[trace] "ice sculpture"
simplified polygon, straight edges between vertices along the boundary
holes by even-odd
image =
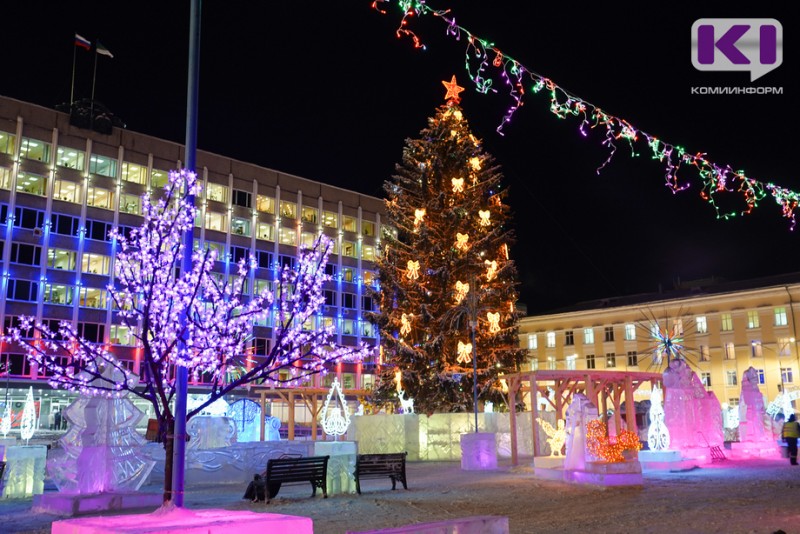
[[[204,407],[197,415],[222,416],[226,416],[230,405],[222,398],[220,398]],[[209,400],[210,394],[204,395],[190,395],[187,404],[187,411],[192,411]]]
[[[229,417],[206,415],[196,415],[187,422],[187,432],[190,437],[187,448],[191,450],[198,449],[203,450],[212,449],[225,448],[236,442],[237,430],[235,422]]]
[[[585,395],[580,393],[575,393],[566,412],[566,452],[564,464],[564,469],[579,470],[585,469],[586,459],[586,430],[588,422],[598,418],[598,412],[597,407],[593,405]]]
[[[650,424],[648,430],[648,445],[650,450],[655,450],[659,451],[669,449],[670,443],[670,436],[669,431],[664,422],[663,393],[659,385],[655,385],[652,390],[651,397],[651,406],[649,412],[649,416]]]
[[[35,495],[41,495],[44,491],[45,467],[47,455],[47,447],[43,445],[33,446],[9,446],[5,451],[6,466],[2,488],[2,498],[6,499],[29,498]]]
[[[145,455],[143,450],[146,440],[136,432],[135,427],[144,414],[124,395],[113,399],[79,396],[64,412],[69,424],[67,432],[59,441],[61,448],[54,451],[47,465],[48,473],[61,493],[86,494],[137,490],[144,482],[156,464]],[[121,372],[109,364],[102,375],[114,381],[125,380]]]
[[[238,442],[260,441],[260,424],[262,411],[260,404],[250,399],[240,399],[228,405],[227,414],[236,425],[237,439]]]
[[[759,382],[758,371],[751,366],[743,373],[739,407],[739,441],[756,443],[765,442],[773,442],[772,432],[767,425],[765,419],[766,410],[763,396],[758,386]]]
[[[723,442],[721,407],[714,393],[707,391],[697,375],[683,359],[673,359],[663,374],[663,383],[666,391],[664,406],[664,422],[670,432],[671,449],[682,450],[699,447],[722,446]]]

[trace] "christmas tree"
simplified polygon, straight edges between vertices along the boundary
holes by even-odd
[[[508,250],[514,238],[507,224],[511,216],[501,184],[502,175],[492,156],[483,150],[480,142],[471,132],[459,106],[459,91],[454,76],[451,82],[445,82],[447,103],[441,106],[417,139],[407,140],[401,163],[396,166],[396,175],[384,184],[388,221],[394,230],[385,233],[379,267],[381,312],[371,317],[381,330],[383,361],[374,398],[386,400],[396,396],[399,391],[414,399],[416,410],[423,413],[473,411],[473,365],[477,366],[478,399],[503,406],[501,375],[517,371],[524,352],[519,347],[517,332],[517,272]]]

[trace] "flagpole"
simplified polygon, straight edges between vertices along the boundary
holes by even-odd
[[[93,72],[92,86],[90,106],[90,129],[93,130],[94,112],[93,113],[95,93],[96,77],[97,64],[98,54],[97,50],[98,42],[96,38],[93,46],[95,53]]]
[[[75,83],[76,63],[76,55],[77,45],[73,44],[73,54],[72,77],[71,83],[70,104],[70,115],[72,112],[72,108],[74,100],[74,87]]]

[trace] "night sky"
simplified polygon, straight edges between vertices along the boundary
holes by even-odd
[[[502,137],[495,130],[511,101],[505,89],[483,96],[469,83],[464,68],[465,43],[446,36],[444,23],[429,16],[412,23],[428,49],[415,50],[409,40],[394,37],[400,13],[392,3],[386,16],[375,12],[367,0],[341,2],[204,2],[198,148],[376,196],[401,156],[404,139],[416,136],[444,99],[442,81],[455,74],[465,90],[461,104],[473,130],[502,166],[513,209],[518,242],[511,250],[520,272],[522,300],[531,312],[545,311],[591,299],[670,289],[678,281],[712,278],[735,280],[800,271],[800,228],[793,232],[772,198],[765,198],[751,216],[717,221],[713,208],[699,197],[700,182],[688,167],[679,175],[693,187],[676,195],[664,185],[664,169],[640,143],[636,159],[624,143],[599,176],[596,171],[609,155],[600,135],[580,136],[577,119],[560,120],[550,113],[546,96],[530,94]],[[494,0],[490,2],[429,0],[431,7],[452,9],[458,23],[562,87],[643,130],[692,153],[705,152],[715,163],[745,170],[749,177],[799,191],[800,181],[794,162],[797,83],[789,81],[789,71],[797,71],[795,29],[784,2],[758,2],[758,9],[736,10],[726,2],[706,2],[692,10],[638,2],[604,2],[589,10],[570,4]],[[2,9],[0,94],[50,107],[69,100],[74,32],[103,43],[116,57],[99,57],[96,96],[133,130],[180,142],[184,141],[189,1],[166,2],[107,2],[11,3]],[[784,65],[751,84],[748,72],[700,72],[691,65],[691,23],[702,18],[758,17],[779,19],[784,31]],[[751,86],[783,87],[783,95],[690,95],[692,86]],[[93,54],[78,49],[75,97],[90,97]]]

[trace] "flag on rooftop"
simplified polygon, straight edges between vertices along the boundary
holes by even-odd
[[[80,35],[76,33],[75,34],[75,38],[74,42],[75,46],[76,46],[89,50],[91,49],[91,42],[87,39]]]
[[[96,52],[99,54],[104,55],[109,57],[112,58],[114,57],[112,53],[104,46],[101,44],[99,40],[97,41]]]

